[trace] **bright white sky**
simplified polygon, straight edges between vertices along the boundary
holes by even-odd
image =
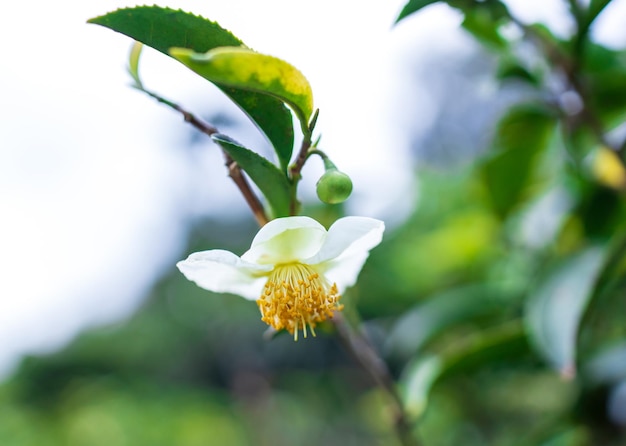
[[[131,39],[84,21],[114,9],[134,5],[133,1],[25,0],[5,3],[0,21],[0,41],[4,42],[0,71],[0,376],[12,369],[21,355],[57,349],[87,326],[114,321],[132,312],[161,272],[171,268],[183,254],[185,221],[208,211],[227,218],[248,211],[223,172],[219,152],[205,153],[198,164],[181,155],[175,135],[184,125],[177,115],[127,87],[126,59]],[[441,5],[392,29],[391,24],[405,1],[317,0],[314,7],[295,0],[247,0],[197,1],[172,0],[159,4],[190,11],[217,21],[256,50],[278,56],[294,64],[309,78],[321,113],[317,129],[323,131],[323,147],[343,171],[349,172],[356,184],[351,212],[398,222],[414,202],[406,141],[398,136],[408,118],[392,107],[411,75],[402,65],[402,55],[446,48],[466,48],[467,41],[456,29],[460,18]],[[141,71],[148,86],[192,108],[223,101],[206,83],[167,57],[146,50]],[[521,15],[530,20],[542,15],[554,16],[564,1],[518,1]],[[409,92],[426,105],[420,116],[424,131],[429,126],[428,94],[413,84]],[[608,11],[601,30],[620,30],[620,14]],[[304,189],[316,182],[315,170],[311,168]],[[621,46],[625,37],[609,33]]]

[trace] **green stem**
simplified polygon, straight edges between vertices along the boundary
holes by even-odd
[[[310,156],[315,155],[319,155],[322,160],[323,161],[325,170],[336,169],[338,168],[335,165],[326,154],[322,151],[316,148],[308,151],[307,158],[307,160]]]

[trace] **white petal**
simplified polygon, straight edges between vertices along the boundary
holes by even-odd
[[[384,229],[384,222],[364,217],[346,217],[336,221],[329,230],[326,242],[318,254],[314,258],[310,259],[305,263],[313,264],[318,271],[325,275],[329,282],[337,285],[339,292],[343,293],[345,289],[355,284],[362,268],[369,255],[369,251],[381,242]]]
[[[354,285],[363,266],[369,255],[369,252],[360,252],[349,256],[341,257],[321,264],[316,267],[316,270],[323,274],[331,284],[336,284],[340,295],[348,288]]]
[[[325,228],[312,218],[301,216],[274,219],[261,228],[255,237],[250,248],[241,258],[246,261],[263,265],[287,263],[308,258],[317,254],[323,245],[327,234]]]
[[[177,266],[186,278],[194,282],[202,288],[215,292],[236,294],[250,300],[257,300],[261,295],[262,289],[267,279],[263,276],[273,268],[248,263],[229,251],[221,250],[210,250],[191,254],[186,260],[178,262]]]
[[[351,216],[342,218],[336,221],[330,228],[324,244],[318,253],[313,257],[304,262],[314,265],[341,258],[348,258],[357,255],[367,254],[373,248],[381,242],[383,233],[385,228],[384,222],[372,218]]]

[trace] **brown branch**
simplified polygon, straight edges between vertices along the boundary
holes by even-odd
[[[221,147],[225,160],[225,164],[228,170],[228,175],[239,189],[251,210],[260,227],[262,227],[269,221],[262,204],[250,186],[249,182],[243,174],[239,166],[225,150]],[[144,92],[161,103],[168,106],[178,112],[182,114],[185,122],[189,123],[201,132],[205,134],[209,137],[219,132],[217,128],[199,118],[186,110],[179,105],[139,86],[135,87]]]
[[[238,187],[244,197],[260,227],[264,226],[269,221],[262,205],[258,198],[252,190],[246,178],[242,173],[241,169],[235,161],[230,156],[227,152],[222,149],[225,159],[225,164],[229,172],[229,176]]]
[[[311,139],[306,137],[305,137],[302,142],[300,150],[296,159],[294,163],[290,169],[290,175],[293,180],[297,181],[300,177],[300,173],[308,157],[308,153],[311,146]]]
[[[401,399],[396,389],[394,381],[385,363],[364,335],[354,330],[345,319],[341,313],[335,312],[331,320],[336,328],[338,334],[343,343],[354,358],[371,377],[374,381],[389,397],[393,412],[394,429],[403,446],[420,446],[420,443],[413,432],[412,426]]]

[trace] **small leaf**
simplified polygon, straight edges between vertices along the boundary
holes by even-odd
[[[519,239],[525,246],[533,250],[544,248],[557,240],[564,226],[571,217],[571,213],[577,202],[576,196],[561,182],[557,182],[536,198],[530,202],[520,214]]]
[[[494,362],[502,360],[510,361],[520,358],[528,351],[528,347],[522,324],[517,321],[513,321],[465,338],[453,348],[435,355],[420,357],[409,364],[401,379],[404,388],[403,397],[408,412],[415,418],[422,416],[427,407],[429,395],[433,387],[439,380],[452,375],[469,371],[485,365],[493,366]]]
[[[291,195],[290,196],[291,185],[284,174],[273,164],[265,158],[250,150],[245,148],[235,141],[225,135],[219,134],[215,134],[210,138],[224,149],[259,188],[266,198],[272,209],[274,217],[282,217],[289,216]]]
[[[528,300],[526,309],[525,320],[530,336],[535,346],[550,364],[567,377],[575,375],[576,347],[577,335],[581,319],[591,297],[605,259],[605,250],[599,247],[591,247],[574,256],[569,258],[548,274],[539,284],[533,296]]]
[[[405,358],[417,354],[430,341],[437,336],[450,330],[456,325],[484,316],[497,310],[501,307],[502,297],[502,291],[482,285],[469,285],[442,292],[429,298],[404,314],[393,327],[387,338],[386,348],[391,354]]]
[[[132,47],[131,51],[129,55],[129,63],[128,70],[130,74],[134,80],[137,86],[141,86],[142,84],[139,73],[139,62],[143,47],[143,44],[139,42],[135,42]]]
[[[289,104],[294,110],[301,124],[303,133],[308,134],[308,123],[313,111],[313,97],[310,85],[301,72],[288,63],[275,57],[258,53],[242,47],[220,47],[204,53],[197,53],[192,50],[181,48],[170,48],[170,55],[209,81],[219,84],[273,96]]]
[[[397,23],[408,16],[414,13],[431,4],[437,3],[442,0],[410,0],[404,7],[396,19],[396,23]]]
[[[468,8],[464,10],[464,19],[461,25],[476,38],[484,44],[497,50],[501,50],[506,48],[508,43],[499,33],[499,20],[493,14],[488,6],[480,5],[472,8]]]
[[[403,398],[406,410],[413,418],[418,418],[422,416],[426,410],[431,389],[442,373],[443,365],[443,360],[439,357],[435,355],[428,355],[410,364],[403,380],[405,385]]]
[[[626,381],[626,342],[623,341],[604,349],[595,355],[585,364],[584,371],[585,376],[594,384],[615,384]]]
[[[611,1],[612,0],[590,0],[587,17],[586,18],[587,22],[587,26],[590,26],[591,24],[598,16]]]
[[[584,374],[587,370],[587,366],[595,361],[594,357],[600,355],[616,346],[621,345],[622,352],[626,352],[623,345],[626,338],[626,326],[622,310],[624,303],[624,292],[626,281],[626,233],[623,218],[617,223],[612,225],[611,237],[607,246],[606,257],[601,273],[595,283],[595,289],[591,300],[588,304],[580,324],[577,347],[579,360],[577,361]],[[626,368],[622,362],[621,373],[626,379]],[[614,369],[619,369],[616,363]],[[585,375],[585,379],[589,376]]]
[[[589,90],[592,98],[590,101],[600,117],[606,123],[608,127],[612,127],[623,122],[626,111],[626,66],[617,69],[609,70],[605,72],[591,75],[588,76],[588,80]]]
[[[243,44],[237,37],[211,20],[178,10],[153,6],[142,6],[122,9],[91,19],[87,22],[101,25],[130,37],[167,55],[171,47],[185,48],[202,53],[221,46],[238,46]],[[249,116],[252,121],[263,131],[275,149],[282,168],[286,171],[293,151],[294,137],[292,114],[279,99],[266,95],[218,84],[219,88]]]
[[[588,95],[588,105],[598,116],[602,121],[605,127],[612,128],[623,123],[626,110],[626,59],[624,51],[611,49],[592,42],[586,42],[582,69],[581,70],[585,75],[585,84]]]
[[[548,146],[554,130],[556,122],[555,117],[542,107],[530,104],[511,109],[501,120],[498,127],[494,143],[495,153],[486,159],[482,167],[482,174],[494,209],[504,218],[524,197],[529,180],[533,178],[533,172],[538,162],[539,156]]]
[[[496,78],[501,81],[512,80],[520,80],[528,83],[538,88],[540,84],[540,79],[536,73],[531,72],[523,65],[518,61],[511,58],[507,58],[505,57],[499,62],[496,74]]]

